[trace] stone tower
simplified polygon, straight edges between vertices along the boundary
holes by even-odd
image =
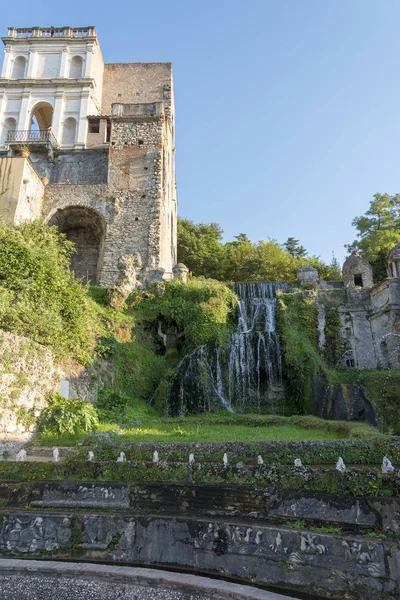
[[[171,63],[104,63],[94,27],[36,28],[23,29],[10,28],[4,40],[5,56],[0,82],[0,216],[16,223],[40,217],[55,225],[76,245],[72,266],[77,275],[93,283],[108,287],[124,279],[124,267],[130,259],[143,274],[155,271],[170,279],[176,259],[177,202],[174,161],[174,106]]]

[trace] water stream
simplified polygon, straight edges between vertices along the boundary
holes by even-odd
[[[202,412],[222,409],[233,411],[235,408],[257,410],[268,404],[273,413],[282,390],[282,361],[279,337],[276,328],[276,291],[287,289],[287,284],[269,283],[237,283],[234,288],[239,299],[236,330],[231,334],[227,346],[222,348],[219,344],[199,346],[190,354],[183,357],[177,367],[176,375],[167,395],[168,415],[182,415],[192,412]]]

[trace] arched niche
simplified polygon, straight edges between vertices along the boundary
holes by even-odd
[[[10,118],[6,118],[3,126],[2,139],[2,145],[7,140],[8,134],[11,131],[15,131],[17,126],[16,119],[9,117]]]
[[[76,206],[70,206],[62,209],[58,209],[54,215],[50,218],[49,225],[56,225],[60,233],[64,233],[69,241],[74,243],[76,252],[73,255],[71,261],[71,269],[75,274],[79,278],[94,285],[98,282],[103,258],[103,248],[106,225],[103,216],[95,210],[88,207]]]
[[[44,102],[40,102],[34,106],[31,113],[31,130],[47,130],[51,127],[52,123],[53,113],[53,108],[50,103]]]
[[[63,125],[62,140],[62,146],[72,146],[75,144],[76,136],[77,123],[76,119],[70,117],[65,120]]]
[[[69,78],[74,78],[72,79],[81,78],[82,76],[83,64],[83,60],[81,56],[73,56],[70,63]]]
[[[15,58],[13,65],[11,78],[14,79],[20,79],[24,78],[26,67],[26,62],[27,64],[26,58],[22,56],[19,56]]]

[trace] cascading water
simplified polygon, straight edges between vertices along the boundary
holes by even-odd
[[[286,284],[262,283],[237,283],[234,288],[239,300],[238,308],[237,329],[231,334],[226,349],[219,345],[201,346],[188,355],[184,356],[178,365],[173,383],[168,391],[167,406],[169,415],[181,415],[190,412],[202,412],[220,408],[232,411],[234,408],[260,410],[262,404],[270,404],[270,409],[274,410],[275,399],[282,383],[282,362],[279,338],[276,328],[276,291],[288,289]]]

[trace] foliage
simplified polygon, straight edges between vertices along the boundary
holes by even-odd
[[[374,279],[378,282],[387,276],[387,267],[388,255],[390,251],[400,240],[400,194],[393,195],[376,193],[374,196],[369,208],[364,215],[354,218],[352,224],[357,230],[357,239],[353,243],[346,246],[349,251],[358,250],[363,257],[370,262],[373,268]]]
[[[18,334],[23,335],[49,347],[59,355],[72,356],[83,363],[89,362],[96,338],[100,330],[100,325],[95,306],[88,296],[87,291],[69,270],[70,259],[73,252],[73,245],[53,227],[39,221],[30,222],[16,226],[0,221],[0,328]]]
[[[140,454],[138,449],[128,444],[138,442],[154,442],[158,443],[173,442],[232,442],[254,443],[245,450],[246,455],[239,454],[235,456],[230,449],[231,460],[249,462],[249,458],[264,453],[265,449],[253,447],[255,442],[271,442],[264,460],[269,463],[276,461],[291,465],[297,456],[298,449],[286,448],[286,455],[279,450],[278,454],[274,453],[284,440],[299,441],[309,440],[384,439],[378,430],[367,424],[341,421],[329,421],[310,416],[297,416],[287,417],[275,415],[243,415],[232,413],[211,414],[174,418],[152,416],[150,410],[139,403],[135,408],[135,414],[131,413],[131,421],[135,417],[134,424],[114,425],[115,421],[121,414],[118,409],[118,399],[113,399],[116,404],[109,403],[109,412],[105,415],[102,411],[105,405],[101,399],[99,412],[101,419],[105,416],[107,421],[100,424],[98,430],[110,434],[118,434],[115,443],[123,444],[127,457],[144,460],[151,460],[153,450]],[[318,465],[326,461],[333,463],[344,449],[319,447],[310,451],[304,446],[301,456],[305,464],[313,464],[314,456]],[[72,446],[86,439],[85,445],[93,444],[92,436],[80,434],[57,437],[47,433],[41,435],[38,444],[50,446],[54,444]],[[352,464],[370,460],[369,456],[363,447],[349,455]],[[198,448],[196,452],[198,460],[222,462],[222,456],[209,457],[210,450],[206,451],[204,456]],[[168,459],[173,461],[186,460],[186,448],[183,457],[175,453],[168,455]],[[103,458],[111,459],[111,452],[102,454]],[[391,449],[385,449],[389,454]]]
[[[202,276],[218,279],[220,264],[224,253],[221,241],[223,232],[218,224],[214,223],[206,224],[203,223],[195,224],[191,221],[186,219],[178,219],[178,226],[177,230],[178,240],[178,262],[182,262],[187,266],[194,276]]]
[[[217,282],[191,279],[186,285],[177,280],[166,282],[162,294],[157,287],[153,292],[142,294],[138,291],[131,297],[131,302],[135,304],[135,312],[138,325],[147,326],[156,324],[160,320],[169,325],[176,325],[185,335],[185,347],[189,348],[208,343],[224,335],[224,331],[231,326],[233,314],[237,301],[235,294],[229,287]]]
[[[341,280],[341,273],[335,260],[328,266],[316,256],[306,257],[307,252],[294,238],[290,238],[282,245],[275,240],[261,241],[252,244],[246,234],[242,233],[235,237],[234,241],[223,243],[222,238],[223,231],[217,223],[203,224],[196,224],[186,219],[179,219],[178,224],[178,260],[184,263],[195,276],[202,276],[223,281],[292,281],[296,280],[299,268],[304,265],[311,265],[317,268],[321,279],[330,280]]]
[[[86,432],[93,431],[99,424],[96,408],[90,402],[79,400],[68,400],[54,392],[48,399],[48,406],[42,411],[39,422],[39,428],[41,432],[49,432],[57,434],[62,434],[66,433],[73,434],[81,431]]]
[[[312,379],[314,374],[325,367],[317,346],[317,311],[314,297],[305,299],[299,292],[295,294],[280,294],[277,303],[277,324],[283,343],[284,373],[287,384],[287,393],[290,399],[298,410],[307,412],[311,411]]]
[[[327,364],[332,367],[336,367],[338,363],[347,349],[347,342],[342,339],[340,335],[340,319],[337,307],[332,305],[330,306],[326,306],[325,315],[325,345],[323,351],[323,357]]]
[[[293,256],[296,258],[303,258],[307,255],[307,251],[302,245],[301,246],[299,241],[292,237],[289,237],[283,245],[288,252]]]

